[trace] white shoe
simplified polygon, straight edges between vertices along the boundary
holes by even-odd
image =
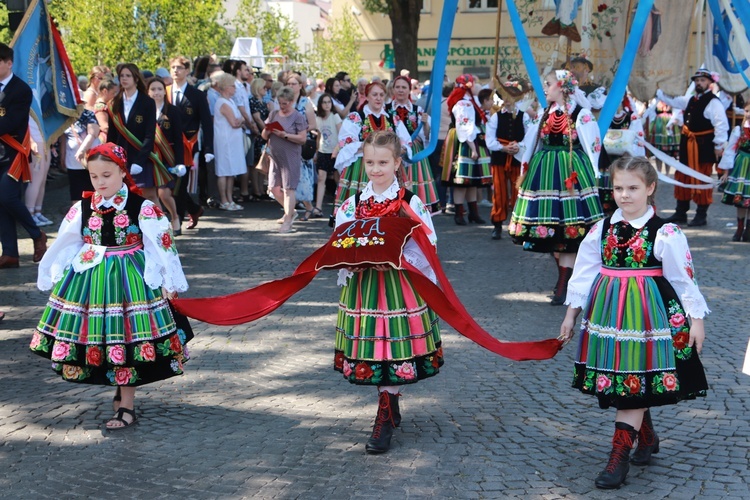
[[[45,217],[41,214],[36,214],[32,216],[32,218],[38,227],[48,226],[53,224],[53,222]]]
[[[228,203],[222,203],[219,205],[219,209],[227,211],[229,211],[234,210],[231,208],[231,204],[227,202]]]
[[[484,199],[478,203],[479,206],[486,207],[492,207],[493,205],[491,201]]]
[[[239,211],[244,210],[244,207],[241,206],[233,202],[230,202],[229,205],[230,206],[229,210],[234,211]]]

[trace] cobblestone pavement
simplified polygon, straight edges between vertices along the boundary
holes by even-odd
[[[707,398],[653,410],[662,448],[650,467],[632,467],[625,487],[615,492],[597,491],[592,483],[608,457],[614,412],[599,410],[594,400],[570,388],[574,350],[570,345],[551,361],[516,363],[491,354],[444,327],[445,365],[439,376],[402,390],[403,426],[395,432],[391,452],[378,457],[363,453],[376,409],[375,389],[351,386],[332,370],[332,344],[338,294],[333,273],[325,273],[275,313],[250,325],[226,327],[198,324],[186,375],[139,389],[135,405],[141,420],[135,428],[116,433],[103,432],[102,422],[111,415],[111,389],[65,383],[26,348],[47,296],[35,288],[36,268],[31,262],[31,241],[22,240],[22,268],[0,271],[0,308],[8,315],[0,325],[0,465],[0,498],[155,498],[501,498],[671,498],[748,498],[750,447],[750,379],[739,371],[748,338],[747,302],[750,289],[749,244],[731,243],[733,208],[716,203],[709,212],[709,227],[699,230],[687,229],[702,289],[713,311],[706,323],[708,339],[702,356],[712,388]],[[522,252],[507,239],[490,241],[491,226],[456,227],[449,216],[435,217],[441,259],[460,297],[481,325],[498,337],[513,340],[555,337],[565,310],[547,305],[555,274],[551,258]],[[178,244],[191,288],[186,297],[228,294],[287,274],[330,234],[324,220],[296,223],[294,234],[274,234],[279,210],[273,203],[250,204],[242,213],[208,211],[196,230],[185,230]],[[48,210],[59,223],[67,191],[61,187],[50,192]],[[661,208],[672,209],[671,189],[662,186],[658,201]]]

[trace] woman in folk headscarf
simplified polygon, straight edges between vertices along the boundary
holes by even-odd
[[[528,129],[525,139],[525,151],[522,161],[522,179],[509,227],[514,243],[523,245],[525,250],[546,253],[554,252],[558,263],[558,279],[551,305],[562,305],[565,301],[566,291],[579,245],[591,225],[604,217],[598,194],[596,172],[601,146],[599,130],[591,111],[580,107],[570,97],[575,94],[578,84],[574,76],[567,69],[550,72],[545,78],[545,93],[548,103],[540,122]]]
[[[479,94],[480,86],[472,75],[465,74],[458,77],[454,89],[447,100],[448,108],[451,112],[451,127],[445,142],[442,181],[454,187],[453,194],[456,211],[454,219],[457,225],[466,225],[463,203],[467,200],[469,208],[469,222],[484,223],[479,214],[477,202],[477,188],[490,185],[492,180],[490,155],[485,143],[485,127],[487,116],[477,103],[475,96]]]

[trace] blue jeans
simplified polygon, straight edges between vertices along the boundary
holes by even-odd
[[[23,194],[25,189],[24,183],[17,181],[8,175],[8,167],[0,170],[0,242],[2,246],[2,255],[18,258],[19,256],[16,227],[16,222],[20,223],[33,239],[41,238],[41,231],[37,226],[25,205]]]

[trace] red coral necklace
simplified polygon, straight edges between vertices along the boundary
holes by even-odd
[[[610,246],[620,249],[625,248],[629,246],[640,237],[645,225],[636,231],[632,237],[623,243],[614,243],[619,240],[619,235],[615,234],[614,229],[614,223],[609,228],[607,241]]]

